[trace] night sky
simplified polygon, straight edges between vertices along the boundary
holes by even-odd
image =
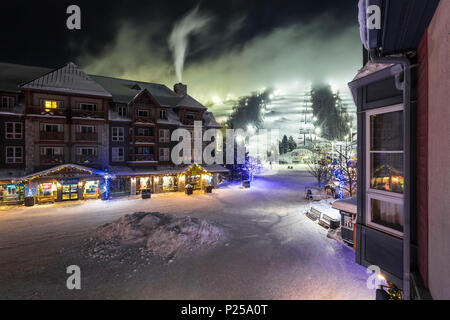
[[[272,0],[172,1],[92,1],[1,1],[1,40],[0,61],[57,68],[72,60],[89,73],[163,83],[171,86],[178,81],[169,40],[175,26],[186,27],[181,20],[191,13],[185,24],[194,23],[194,31],[187,36],[189,40],[182,79],[188,85],[190,93],[204,103],[230,100],[267,87],[288,87],[295,83],[305,84],[320,81],[328,82],[337,88],[343,88],[361,66],[362,61],[357,16],[357,0],[303,0],[281,1]],[[82,14],[82,31],[71,31],[66,28],[66,8],[71,4],[80,5]]]

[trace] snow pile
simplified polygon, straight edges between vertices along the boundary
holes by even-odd
[[[160,257],[163,259],[170,259],[190,253],[196,252],[215,247],[221,243],[224,237],[221,229],[203,220],[189,217],[179,218],[175,215],[166,215],[159,213],[136,213],[131,215],[127,215],[112,223],[103,226],[96,229],[88,247],[88,254],[91,258],[104,260],[116,257],[130,249],[138,249],[142,255],[152,255]]]

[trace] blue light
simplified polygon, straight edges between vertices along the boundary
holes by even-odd
[[[104,189],[104,199],[109,200],[110,186],[110,180],[111,178],[109,174],[107,173],[105,174],[104,175],[104,182],[105,180]]]

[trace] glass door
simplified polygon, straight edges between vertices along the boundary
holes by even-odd
[[[78,184],[66,184],[62,186],[62,200],[77,200],[78,198]]]

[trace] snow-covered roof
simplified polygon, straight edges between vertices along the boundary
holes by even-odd
[[[0,170],[0,181],[10,181],[14,180],[15,177],[21,176],[25,174],[25,170],[21,169],[4,169]]]
[[[333,203],[333,208],[341,211],[350,213],[355,214],[357,214],[357,199],[358,198],[355,197],[351,198],[343,200],[339,200]]]
[[[158,119],[158,124],[179,125],[181,124],[179,117],[176,112],[175,113],[172,109],[168,109],[170,110],[167,110],[167,118],[166,120]]]
[[[206,110],[207,108],[205,107],[199,102],[193,98],[189,95],[186,95],[181,98],[176,105],[176,107],[185,107],[199,109]]]
[[[14,180],[15,183],[17,183],[35,179],[41,177],[47,177],[52,175],[65,168],[74,169],[81,171],[85,171],[90,173],[93,174],[102,176],[106,175],[107,172],[75,164],[64,164],[62,165],[56,166],[49,169],[31,174]],[[110,174],[111,177],[114,177],[114,174]]]
[[[180,174],[185,172],[190,169],[192,165],[177,166],[179,167],[171,166],[159,166],[158,169],[136,168],[134,169],[129,167],[123,166],[110,166],[108,170],[117,176],[134,176],[157,175],[171,175]],[[211,173],[227,173],[230,171],[221,165],[213,164],[215,165],[197,165],[201,168]]]
[[[394,65],[392,64],[386,64],[374,63],[371,61],[370,61],[361,69],[360,69],[354,79],[355,80],[357,80],[365,77],[376,72],[383,70],[392,66]]]
[[[45,90],[68,93],[82,94],[106,97],[111,97],[111,94],[103,88],[100,84],[93,80],[76,65],[70,61],[63,67],[50,72],[31,81],[22,85],[21,88],[26,89],[32,89]]]
[[[203,121],[204,119],[204,126],[208,128],[208,127],[211,128],[221,129],[222,127],[216,120],[214,116],[211,112],[204,112]]]
[[[175,106],[180,99],[180,97],[164,85],[160,84],[129,80],[102,76],[92,75],[91,78],[104,87],[112,95],[114,102],[128,104],[145,89],[154,97],[161,106]]]
[[[38,67],[20,65],[16,64],[6,63],[0,63],[0,91],[4,91],[20,93],[20,84],[30,81],[47,73],[51,71],[51,69]]]

